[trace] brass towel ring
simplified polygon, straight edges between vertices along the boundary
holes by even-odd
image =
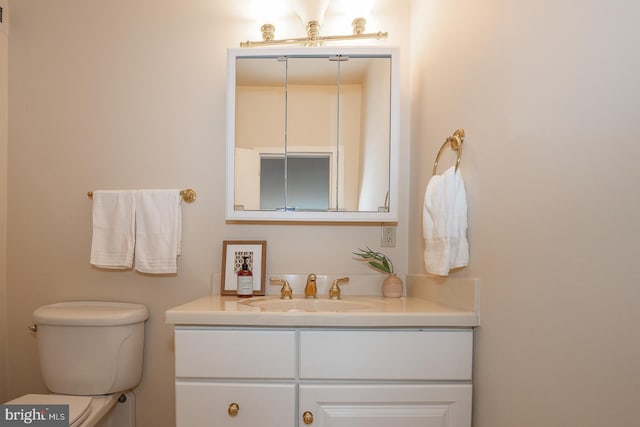
[[[464,141],[465,135],[464,130],[460,128],[455,131],[452,136],[448,137],[442,145],[439,150],[436,157],[433,168],[432,175],[436,175],[438,163],[441,155],[448,144],[452,150],[457,151],[457,158],[455,167],[455,171],[457,171],[461,162],[462,152],[462,145]]]

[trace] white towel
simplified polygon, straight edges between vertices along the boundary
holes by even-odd
[[[137,190],[136,195],[136,224],[135,269],[140,272],[155,274],[172,274],[177,272],[177,257],[181,252],[182,225],[181,216],[181,201],[180,190]]]
[[[133,191],[99,191],[93,191],[93,231],[90,260],[91,264],[101,268],[122,269],[132,268],[135,239],[134,231],[135,221],[135,200]]]
[[[424,260],[427,272],[446,277],[451,269],[467,266],[469,262],[469,247],[467,239],[467,202],[465,189],[461,171],[451,167],[441,175],[434,175],[430,180],[426,188],[423,211],[423,234],[426,244]]]

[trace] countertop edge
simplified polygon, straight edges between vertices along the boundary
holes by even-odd
[[[479,317],[478,312],[444,308],[440,307],[437,311],[416,311],[396,313],[382,312],[354,312],[346,313],[326,312],[304,313],[223,311],[214,306],[206,309],[198,308],[189,308],[197,302],[216,301],[220,300],[226,301],[229,297],[207,296],[170,309],[165,312],[165,323],[177,326],[270,327],[348,327],[403,328],[424,328],[433,327],[474,328],[479,326]],[[419,298],[414,299],[425,301]]]

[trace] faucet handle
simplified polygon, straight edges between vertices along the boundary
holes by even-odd
[[[334,280],[329,290],[329,299],[336,300],[341,299],[341,290],[339,286],[341,284],[345,284],[349,282],[349,278],[348,277],[345,277]]]
[[[282,285],[280,299],[292,299],[292,290],[287,280],[282,279],[280,278],[270,277],[270,284],[273,285]]]

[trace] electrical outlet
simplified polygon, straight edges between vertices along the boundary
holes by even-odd
[[[382,226],[381,229],[381,244],[380,242],[381,247],[396,247],[396,226]]]

